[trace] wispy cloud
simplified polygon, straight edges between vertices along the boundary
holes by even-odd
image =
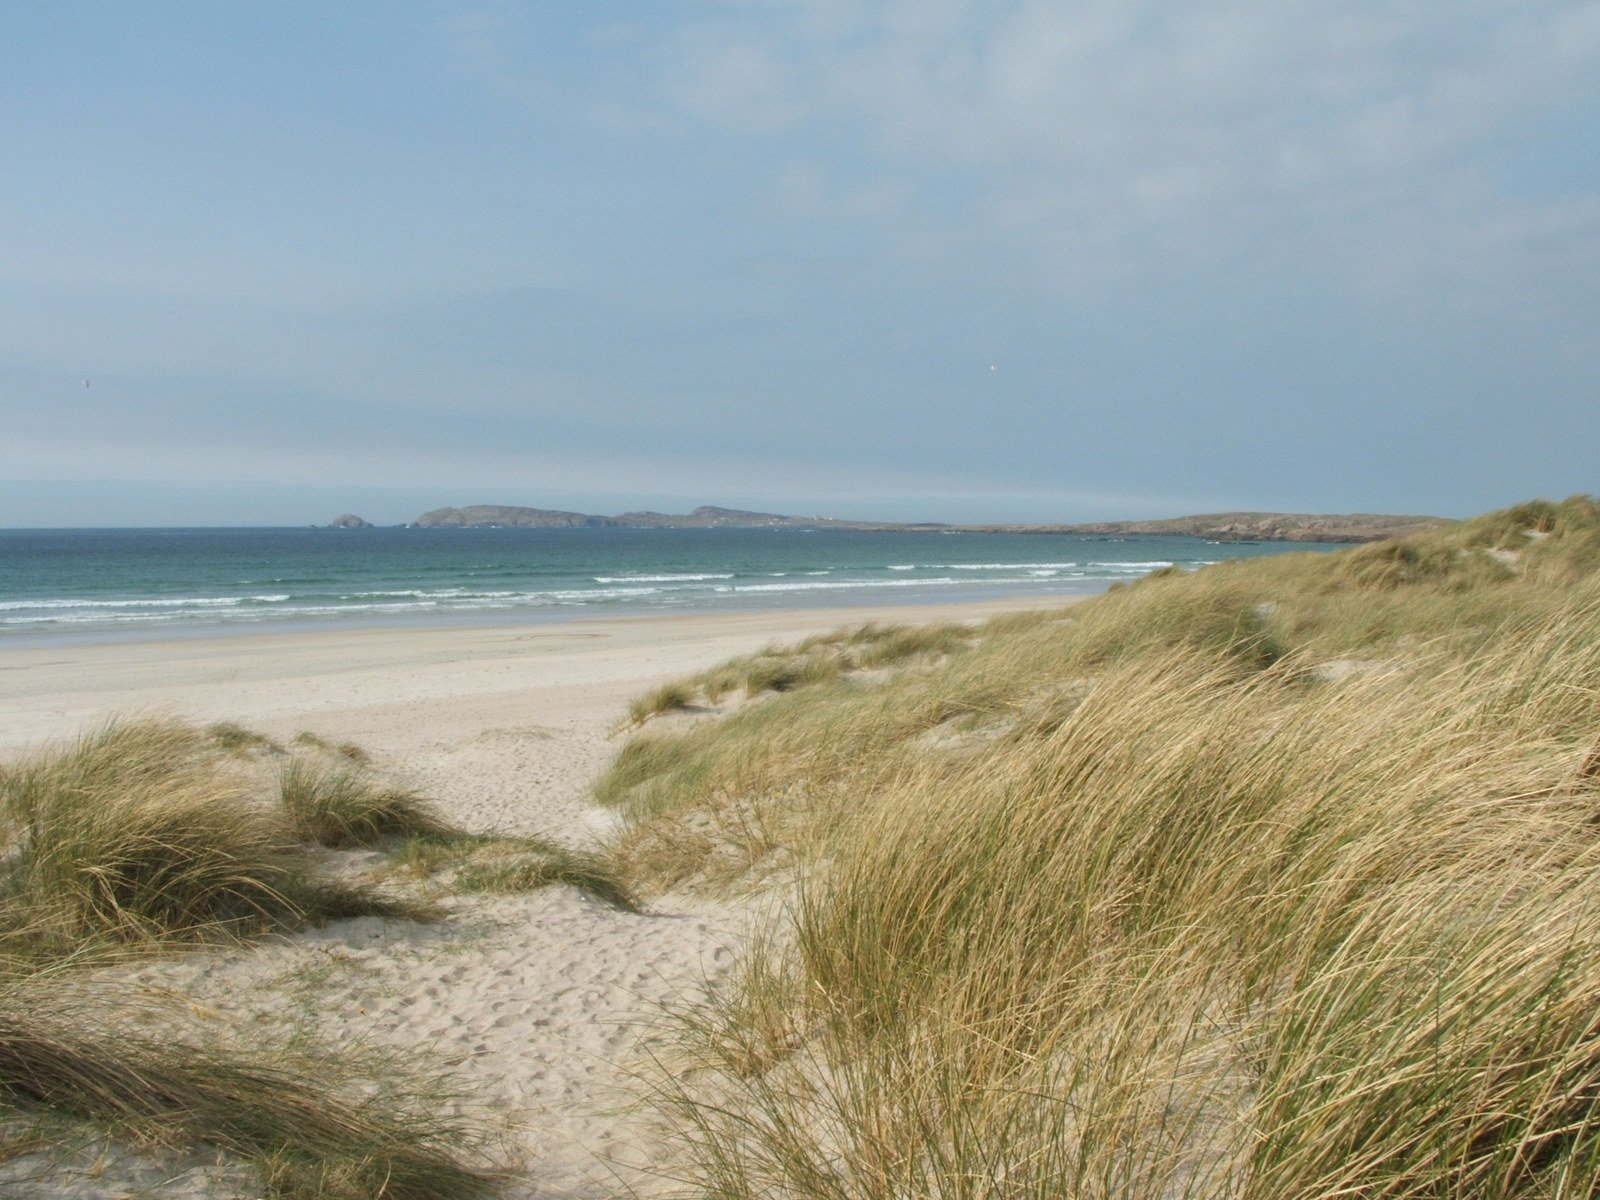
[[[1312,264],[1357,286],[1428,288],[1479,272],[1562,285],[1593,265],[1600,228],[1593,206],[1566,197],[1508,193],[1503,177],[1527,127],[1589,120],[1600,97],[1600,11],[1585,2],[1514,4],[1478,0],[1447,6],[1335,1],[1287,6],[1267,0],[1205,0],[1180,6],[1112,0],[1075,4],[913,0],[878,4],[756,3],[711,5],[659,37],[656,96],[683,118],[747,138],[827,145],[832,161],[784,171],[777,194],[789,208],[853,219],[899,220],[907,204],[934,212],[966,194],[992,231],[1012,238],[1019,256],[1078,286],[1193,267]],[[1561,229],[1564,263],[1549,262],[1544,231]],[[821,180],[857,174],[872,183],[839,182],[831,204]]]

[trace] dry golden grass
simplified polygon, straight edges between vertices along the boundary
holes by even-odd
[[[713,706],[734,692],[748,699],[768,693],[782,693],[835,682],[857,673],[939,658],[967,649],[974,635],[971,628],[957,624],[907,626],[869,622],[858,627],[810,637],[791,649],[772,645],[752,655],[740,657],[689,678],[664,684],[634,701],[629,708],[627,727],[638,728],[655,715],[687,708],[700,699]]]
[[[1291,556],[1147,581],[1050,617],[994,623],[936,672],[906,672],[868,693],[839,682],[796,691],[713,726],[634,742],[602,789],[629,813],[635,860],[670,881],[704,876],[708,862],[793,856],[801,883],[791,917],[769,927],[732,989],[683,1015],[680,1054],[660,1083],[697,1190],[716,1197],[1450,1197],[1592,1197],[1600,1176],[1600,645],[1595,506],[1581,498],[1483,518],[1424,538],[1329,556]],[[959,728],[962,714],[1003,725],[958,753],[930,751],[927,730]],[[680,829],[701,830],[712,849],[673,843]],[[1320,670],[1335,655],[1362,664],[1341,673]],[[1515,561],[1484,555],[1512,541]]]
[[[610,855],[599,852],[574,850],[542,837],[477,834],[457,832],[415,834],[396,850],[392,860],[392,872],[421,880],[446,874],[450,888],[458,892],[517,893],[558,884],[574,887],[625,910],[639,911],[638,901]]]
[[[132,999],[100,972],[82,970],[114,958],[197,944],[226,944],[305,923],[358,915],[414,918],[430,914],[426,905],[331,877],[303,843],[309,838],[348,844],[400,832],[444,828],[416,797],[377,786],[351,765],[284,770],[303,794],[276,805],[251,785],[261,777],[237,753],[263,744],[232,726],[203,731],[166,720],[116,722],[63,747],[42,750],[0,771],[0,821],[5,844],[0,860],[0,1117],[10,1121],[41,1113],[65,1116],[149,1148],[214,1146],[256,1167],[269,1194],[303,1200],[389,1196],[432,1200],[486,1194],[491,1178],[462,1156],[462,1130],[410,1093],[427,1079],[403,1064],[364,1063],[346,1048],[252,1045],[244,1030],[229,1041],[186,1036],[181,1005],[161,1015],[171,1028],[159,1038],[125,1027]]]
[[[386,839],[456,832],[428,801],[411,790],[383,781],[348,759],[332,764],[293,757],[279,769],[278,800],[281,814],[291,832],[300,839],[333,848],[376,845]]]
[[[628,727],[638,727],[654,716],[687,708],[693,701],[695,693],[687,686],[681,683],[673,682],[657,688],[632,702],[628,711]]]
[[[426,1200],[486,1196],[493,1190],[493,1173],[466,1160],[464,1150],[476,1151],[477,1135],[468,1123],[441,1116],[442,1090],[399,1063],[316,1047],[250,1046],[243,1031],[200,1037],[175,1028],[157,1032],[132,1028],[127,1018],[134,1013],[170,1020],[171,1015],[135,994],[109,991],[105,983],[55,971],[0,984],[0,1111],[44,1110],[113,1134],[150,1152],[206,1146],[257,1167],[266,1195],[291,1200]]]
[[[261,931],[269,927],[357,914],[406,915],[401,902],[326,876],[297,849],[295,836],[271,808],[251,800],[245,778],[209,736],[176,722],[144,720],[110,724],[63,748],[43,751],[0,772],[0,821],[4,822],[8,852],[0,862],[0,952],[27,957],[78,955],[93,944],[182,942]]]

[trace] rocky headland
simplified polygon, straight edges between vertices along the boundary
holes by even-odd
[[[633,510],[612,516],[520,506],[482,504],[429,510],[409,524],[424,528],[661,528],[665,529],[754,528],[828,529],[879,532],[929,532],[1187,536],[1220,541],[1249,541],[1347,543],[1367,542],[1411,534],[1453,523],[1438,517],[1377,514],[1304,514],[1233,512],[1154,520],[1060,524],[968,524],[848,520],[818,516],[797,516],[705,505],[683,514]],[[369,522],[345,513],[329,524],[336,528],[369,527]]]

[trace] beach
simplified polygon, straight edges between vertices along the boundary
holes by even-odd
[[[235,721],[276,736],[305,731],[359,742],[377,755],[412,757],[423,749],[498,729],[585,730],[602,740],[630,698],[661,682],[696,671],[737,654],[850,624],[976,620],[995,613],[1050,606],[1074,597],[1012,597],[966,603],[614,618],[528,625],[395,628],[268,633],[95,644],[0,647],[0,755],[8,756],[32,742],[70,736],[112,715],[162,713],[200,722]]]
[[[0,646],[0,761],[13,834],[5,912],[8,1121],[0,1126],[0,1195],[19,1200],[588,1200],[988,1192],[1162,1196],[1474,1195],[1516,1200],[1592,1191],[1599,1159],[1595,812],[1600,801],[1599,503],[1532,502],[1404,541],[1150,575],[1065,610],[1024,595],[994,602],[275,632]]]
[[[572,847],[592,846],[614,825],[611,812],[595,808],[588,786],[622,744],[617,731],[630,700],[652,687],[766,645],[861,622],[968,620],[1039,606],[1035,597],[970,604],[575,621],[558,625],[374,630],[197,638],[115,644],[0,649],[0,762],[31,746],[70,737],[120,714],[163,714],[202,724],[230,721],[284,741],[303,732],[364,747],[379,768],[434,799],[449,818],[475,831],[543,835]],[[668,1185],[653,1175],[652,1119],[636,1105],[634,1077],[662,1008],[696,1000],[731,963],[754,902],[679,896],[652,898],[644,913],[627,913],[568,887],[552,887],[526,895],[450,898],[448,921],[427,925],[362,918],[282,937],[254,947],[153,960],[130,975],[135,987],[182,997],[198,1013],[273,1035],[297,1034],[415,1050],[418,1061],[441,1067],[502,1128],[500,1157],[516,1169],[508,1196],[611,1196],[624,1183],[647,1194]],[[140,1195],[209,1198],[240,1194],[233,1170],[199,1159],[158,1165],[98,1144],[33,1185],[11,1170],[11,1195],[90,1197]]]

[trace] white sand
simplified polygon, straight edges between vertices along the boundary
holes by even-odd
[[[71,736],[116,714],[158,712],[206,723],[227,719],[284,739],[302,730],[363,745],[381,765],[421,788],[458,821],[474,829],[543,834],[572,845],[591,844],[609,821],[588,799],[588,786],[618,747],[610,734],[631,698],[656,685],[774,642],[871,619],[907,622],[962,619],[1041,605],[1036,599],[931,608],[814,611],[596,621],[508,628],[345,632],[194,639],[115,645],[0,650],[0,761],[31,743]],[[443,1065],[508,1127],[506,1152],[519,1167],[508,1197],[595,1197],[619,1195],[623,1181],[647,1195],[668,1185],[646,1173],[656,1154],[647,1117],[628,1107],[633,1073],[662,1004],[699,995],[731,961],[746,914],[734,907],[671,897],[643,915],[624,913],[566,887],[525,896],[453,899],[451,919],[435,926],[350,920],[241,951],[161,960],[137,971],[138,984],[184,994],[202,1018],[211,1014],[277,1034],[306,1029],[338,1042],[360,1040],[402,1047]],[[247,1195],[239,1175],[195,1160],[162,1169],[124,1155],[90,1152],[30,1184],[18,1176],[39,1163],[22,1161],[0,1174],[4,1194],[25,1197],[175,1196],[195,1200]]]

